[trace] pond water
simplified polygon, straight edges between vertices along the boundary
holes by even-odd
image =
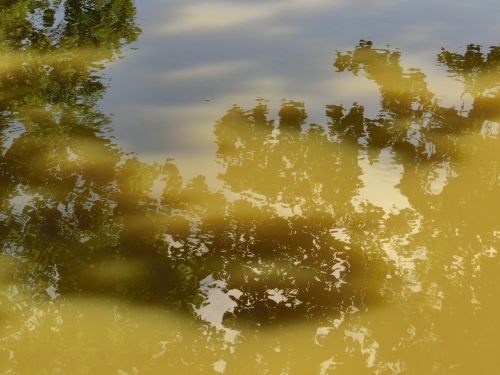
[[[500,85],[499,4],[495,1],[290,0],[246,1],[21,0],[0,2],[0,372],[7,374],[453,374],[492,374],[498,372],[500,259],[497,253],[500,230]]]

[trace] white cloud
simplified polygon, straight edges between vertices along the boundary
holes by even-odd
[[[218,78],[222,77],[251,68],[254,64],[249,61],[224,61],[210,64],[201,64],[193,66],[170,71],[162,75],[162,79],[168,81],[180,81],[195,80],[211,78]]]
[[[271,19],[277,19],[281,17],[285,14],[302,13],[308,11],[316,12],[327,8],[331,8],[339,5],[341,0],[275,0],[264,3],[255,3],[227,1],[201,2],[187,4],[178,9],[173,11],[173,16],[169,16],[169,20],[165,21],[163,26],[156,28],[155,32],[162,34],[172,34],[196,31],[211,31],[242,26],[255,22],[267,21]]]

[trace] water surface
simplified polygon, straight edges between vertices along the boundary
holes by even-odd
[[[494,2],[378,2],[353,1],[194,2],[70,1],[0,2],[0,369],[7,374],[140,374],[189,373],[352,374],[494,373],[498,367],[497,303],[499,211],[500,52]]]

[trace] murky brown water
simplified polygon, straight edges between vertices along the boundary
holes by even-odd
[[[347,29],[357,41],[324,59],[311,53],[298,62],[283,62],[292,38],[300,48],[336,49],[321,45],[327,29],[318,28],[327,12],[341,22],[343,12],[354,15],[360,4],[315,0],[306,6],[299,1],[227,4],[134,4],[133,0],[93,1],[0,1],[0,372],[7,374],[221,374],[493,374],[499,371],[500,330],[498,292],[500,266],[497,252],[500,229],[500,46],[467,43],[460,48],[444,33],[442,47],[416,58],[417,45],[433,46],[436,40],[417,28],[401,39],[376,41],[358,40],[371,29]],[[268,21],[266,38],[282,40],[259,64],[234,57],[269,43],[257,31]],[[486,1],[472,8],[456,3],[453,15],[489,15],[495,5]],[[401,11],[395,3],[385,2],[375,5],[364,4],[367,16],[376,10]],[[159,25],[156,14],[171,10],[177,17]],[[216,44],[237,42],[252,35],[256,40],[229,49]],[[483,25],[476,37],[489,41],[488,28]],[[136,17],[136,5],[142,13],[143,36]],[[198,47],[207,57],[206,65],[197,60]],[[290,18],[286,27],[274,21],[277,16]],[[316,37],[298,31],[303,22]],[[398,40],[407,50],[385,45]],[[310,79],[309,89],[299,85],[300,79]],[[382,29],[373,28],[373,35],[385,38]],[[395,24],[391,36],[406,30]],[[177,41],[190,53],[179,53]],[[244,77],[254,84],[240,86]],[[215,50],[194,41],[204,41]]]

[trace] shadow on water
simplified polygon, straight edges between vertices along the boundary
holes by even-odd
[[[209,276],[223,285],[222,290],[235,304],[225,314],[227,325],[241,321],[264,325],[306,319],[325,319],[348,309],[365,311],[388,301],[397,293],[400,271],[376,243],[387,241],[416,218],[406,210],[389,213],[369,203],[354,203],[364,182],[359,160],[363,154],[374,163],[383,149],[389,149],[404,169],[399,187],[415,207],[423,207],[422,215],[447,202],[432,200],[422,182],[444,162],[452,164],[462,153],[477,152],[477,144],[465,146],[458,139],[483,131],[485,121],[499,121],[498,71],[499,47],[492,47],[487,53],[471,44],[463,55],[442,50],[437,59],[457,78],[462,80],[473,99],[471,110],[442,107],[427,87],[425,75],[417,69],[403,70],[398,51],[374,48],[371,42],[362,41],[351,51],[339,53],[334,65],[338,70],[364,75],[378,85],[381,97],[379,117],[366,118],[363,106],[356,104],[348,109],[335,105],[326,107],[327,124],[306,124],[307,113],[302,102],[283,102],[277,122],[269,118],[266,102],[260,101],[249,111],[234,105],[214,126],[223,190],[210,189],[202,175],[186,182],[173,162],[147,164],[124,152],[112,141],[110,118],[99,110],[98,103],[106,89],[101,72],[106,62],[119,56],[124,46],[139,37],[133,1],[66,1],[62,3],[64,17],[58,21],[55,2],[45,7],[22,1],[1,4],[0,33],[3,58],[0,68],[1,153],[0,162],[0,231],[3,253],[21,262],[14,278],[26,281],[26,289],[50,290],[49,296],[96,295],[122,298],[133,303],[159,304],[184,311],[197,311],[210,302],[200,285]],[[498,145],[497,137],[481,137],[482,150],[495,150]],[[152,193],[159,182],[162,187],[160,199]]]

